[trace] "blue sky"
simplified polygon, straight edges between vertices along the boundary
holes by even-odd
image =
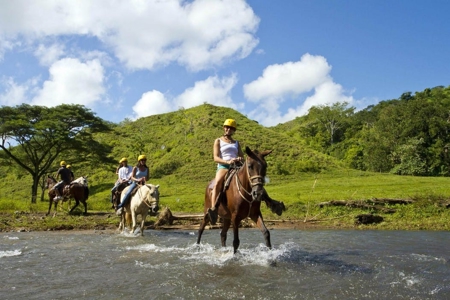
[[[425,1],[351,0],[344,1],[258,0],[135,1],[127,0],[108,1],[104,0],[50,1],[0,0],[0,105],[13,106],[23,104],[53,106],[63,103],[83,104],[105,120],[117,123],[127,118],[133,119],[193,107],[205,103],[232,108],[268,127],[286,122],[307,113],[310,107],[346,101],[358,109],[386,100],[399,98],[402,93],[421,91],[425,88],[450,85],[450,17],[450,1],[442,0]]]

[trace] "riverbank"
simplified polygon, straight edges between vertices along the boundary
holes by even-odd
[[[2,212],[0,215],[0,232],[19,232],[42,231],[93,231],[91,230],[99,231],[112,232],[117,230],[119,223],[119,217],[113,212],[89,212],[86,216],[79,214],[70,215],[66,212],[61,212],[54,216],[51,214],[47,216],[44,212],[18,212],[8,213]],[[326,224],[319,222],[305,222],[302,220],[292,220],[280,218],[276,220],[264,220],[268,229],[289,229],[298,230],[321,229],[350,229],[351,227],[345,224],[334,223],[334,225]],[[146,229],[165,230],[197,230],[201,221],[196,218],[179,220],[175,220],[170,224],[166,224],[155,226],[157,219],[156,217],[147,217],[145,224]],[[250,220],[246,220],[242,222],[241,226],[247,228],[252,228],[256,225]],[[222,227],[219,222],[216,226],[207,226],[208,229],[218,229]]]

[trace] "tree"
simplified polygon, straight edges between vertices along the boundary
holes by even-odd
[[[354,107],[347,108],[348,104],[346,101],[342,103],[334,103],[331,105],[321,105],[317,107],[312,107],[309,111],[308,116],[315,119],[324,128],[327,133],[328,137],[329,145],[333,145],[335,142],[339,142],[343,137],[348,123],[350,119],[354,113]]]
[[[4,106],[0,108],[0,134],[1,140],[0,149],[20,167],[32,176],[32,203],[36,203],[37,193],[40,180],[54,165],[57,158],[74,151],[80,156],[86,155],[87,158],[92,155],[91,151],[97,151],[97,155],[106,149],[93,139],[92,134],[110,129],[105,122],[88,109],[81,105],[61,105],[51,108],[40,106],[31,106],[26,104],[13,107]]]

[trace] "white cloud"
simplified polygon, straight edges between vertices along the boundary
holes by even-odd
[[[257,80],[243,86],[245,97],[249,100],[258,104],[258,109],[253,110],[249,115],[259,121],[264,125],[271,126],[291,120],[298,116],[305,115],[312,106],[332,104],[338,102],[347,102],[352,103],[354,99],[350,96],[346,96],[346,93],[340,84],[334,83],[330,75],[331,67],[324,57],[306,54],[301,57],[300,61],[273,65],[268,66]],[[280,111],[281,104],[289,99],[295,103],[294,108],[290,108],[284,113]],[[312,95],[306,96],[311,93]]]
[[[165,113],[169,112],[173,110],[173,108],[168,99],[159,91],[154,90],[144,93],[141,97],[132,108],[135,114],[134,118],[137,119],[143,117]]]
[[[256,80],[248,84],[244,84],[244,93],[247,99],[257,102],[269,99],[279,99],[288,96],[293,96],[310,91],[316,86],[328,80],[328,74],[331,68],[324,57],[306,54],[301,57],[300,61],[281,64],[270,65],[264,70],[262,75]]]
[[[216,76],[212,76],[203,81],[199,81],[195,83],[194,87],[186,89],[184,92],[175,99],[176,106],[181,107],[188,108],[200,105],[204,103],[207,103],[219,106],[225,106],[233,108],[237,108],[238,107],[231,98],[230,93],[232,89],[237,83],[237,76],[234,74],[229,77],[221,78]]]
[[[235,85],[237,81],[237,76],[233,73],[231,76],[222,78],[215,76],[211,76],[205,80],[196,82],[193,87],[187,89],[182,93],[175,97],[167,97],[161,92],[154,90],[143,94],[133,107],[134,114],[134,118],[138,118],[153,115],[164,113],[176,110],[182,107],[186,109],[206,103],[212,104],[218,106],[224,106],[234,108],[242,107],[242,104],[237,104],[232,101],[230,94],[232,89]]]
[[[26,102],[26,94],[28,89],[28,85],[19,85],[14,82],[13,78],[8,78],[6,79],[5,79],[0,82],[5,88],[5,92],[2,94],[0,94],[0,105],[10,106],[14,106],[19,105],[22,103]]]
[[[55,62],[62,56],[64,55],[64,45],[56,43],[53,44],[49,46],[47,46],[43,44],[40,44],[37,48],[34,53],[38,58],[40,62],[40,64],[45,66],[49,66]]]
[[[104,71],[98,59],[91,60],[86,62],[82,62],[77,59],[71,58],[64,58],[54,63],[49,70],[50,76],[49,80],[45,81],[41,90],[37,92],[36,96],[32,101],[32,105],[42,105],[50,107],[58,105],[62,103],[73,104],[81,104],[86,106],[90,106],[101,100],[105,90],[103,85],[104,77]]]
[[[243,0],[233,0],[159,1],[111,1],[107,0],[85,1],[38,1],[16,0],[2,2],[0,12],[0,36],[13,38],[19,36],[38,40],[45,37],[69,35],[80,35],[94,37],[111,47],[116,56],[130,69],[151,69],[173,63],[177,63],[195,71],[214,67],[230,59],[239,59],[247,56],[256,47],[258,40],[254,37],[259,21],[250,6]]]

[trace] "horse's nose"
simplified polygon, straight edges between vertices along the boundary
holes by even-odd
[[[157,204],[155,207],[153,207],[152,211],[153,209],[153,213],[157,213],[159,211],[159,207]]]
[[[260,194],[257,190],[253,190],[252,193],[252,199],[256,201],[257,200],[258,200]]]

